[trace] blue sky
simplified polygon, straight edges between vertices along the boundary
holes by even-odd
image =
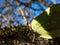
[[[19,21],[21,21],[21,23],[25,21],[24,20],[23,21],[21,17],[18,16],[20,15],[19,10],[19,6],[13,6],[12,8],[12,6],[9,8],[14,9],[15,9],[14,12],[15,15],[17,15],[16,19]],[[42,9],[42,7],[45,11],[48,7],[44,6],[45,5],[38,3],[40,2],[34,2],[31,6],[32,8],[37,9]],[[5,0],[0,0],[0,14],[2,14],[7,13],[5,12],[9,9],[8,8],[4,8],[3,4],[7,1]],[[36,17],[42,13],[44,12],[41,10],[34,10],[30,8],[30,10],[27,6],[27,10],[28,8],[30,13],[31,12],[34,16],[35,17]],[[25,3],[29,3],[31,1],[29,0],[22,0],[24,1],[20,0],[21,2]],[[46,0],[47,3],[48,1],[49,5],[51,3],[55,4],[55,2],[52,1],[54,0]],[[10,4],[17,4],[14,2],[12,1],[14,0],[10,0]],[[56,5],[57,4],[59,4],[60,2],[60,0],[56,0]],[[24,9],[25,6],[23,5],[20,6]],[[3,19],[2,21],[4,21]],[[30,22],[29,20],[28,22]],[[16,24],[15,22],[14,24]],[[12,17],[13,17],[13,16],[12,15]]]

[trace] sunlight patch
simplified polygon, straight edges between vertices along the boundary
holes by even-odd
[[[49,34],[49,32],[44,29],[40,23],[37,22],[39,21],[33,20],[32,23],[32,29],[38,33],[41,34],[41,37],[47,38],[51,39],[52,38]]]
[[[49,17],[50,12],[50,8],[48,8],[45,10]]]

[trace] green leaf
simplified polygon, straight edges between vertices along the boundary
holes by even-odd
[[[32,22],[32,26],[33,30],[37,31],[40,35],[41,33],[41,37],[48,38],[49,39],[54,38],[60,36],[60,4],[56,4],[58,5],[53,5],[53,6],[49,8],[40,15],[33,20]]]

